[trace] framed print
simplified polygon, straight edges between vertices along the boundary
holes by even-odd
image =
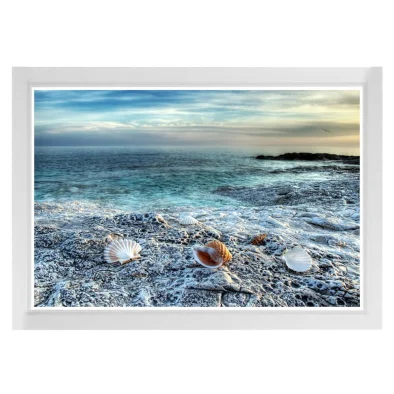
[[[13,76],[13,200],[13,287],[14,329],[199,329],[380,328],[381,322],[381,68],[15,68]]]

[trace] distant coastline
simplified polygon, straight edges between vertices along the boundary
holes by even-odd
[[[256,156],[256,159],[261,160],[267,160],[290,161],[338,161],[343,162],[349,164],[360,164],[360,156],[341,155],[325,153],[310,153],[302,152],[300,153],[294,152],[292,153],[287,153],[275,156],[264,155],[260,155]]]

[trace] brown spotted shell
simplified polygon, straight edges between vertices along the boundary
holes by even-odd
[[[230,252],[226,246],[221,242],[217,240],[214,240],[209,242],[204,246],[195,247],[193,251],[195,260],[199,263],[205,267],[212,268],[217,268],[221,266],[231,260],[232,256]]]
[[[266,238],[267,236],[267,234],[260,234],[256,236],[252,239],[251,244],[256,245],[261,245]]]

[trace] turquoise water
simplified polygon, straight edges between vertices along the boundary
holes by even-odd
[[[230,198],[221,196],[215,193],[218,188],[230,186],[244,186],[288,184],[303,181],[308,182],[334,178],[331,172],[314,172],[312,169],[325,163],[259,161],[255,159],[255,155],[267,153],[260,149],[256,151],[250,150],[227,150],[167,148],[156,149],[124,147],[35,147],[35,202],[89,201],[127,210],[140,210],[187,206],[196,207],[210,207],[235,206],[239,203]],[[294,166],[310,166],[311,171],[299,174],[291,171]],[[277,169],[289,171],[277,173]]]

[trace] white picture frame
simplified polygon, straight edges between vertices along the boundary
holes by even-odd
[[[382,68],[158,68],[17,68],[13,69],[13,329],[359,329],[381,329],[382,311],[382,225],[382,204]],[[100,309],[67,308],[63,310],[46,308],[32,309],[33,221],[33,205],[34,193],[33,164],[32,89],[39,87],[109,87],[179,87],[213,87],[218,88],[235,87],[284,87],[288,88],[347,87],[362,88],[363,100],[361,120],[362,127],[361,220],[362,297],[361,308],[295,308],[291,310],[276,308],[235,309],[217,308],[196,308],[190,309],[152,308],[148,310],[112,308]]]

